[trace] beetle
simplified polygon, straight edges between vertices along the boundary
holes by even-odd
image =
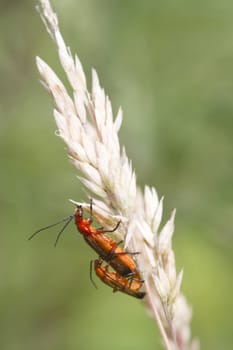
[[[146,293],[144,292],[139,291],[142,285],[141,281],[133,278],[134,279],[127,279],[129,278],[123,276],[118,273],[113,271],[109,271],[109,265],[103,265],[103,259],[99,258],[94,261],[94,267],[96,274],[101,280],[104,283],[112,288],[113,288],[113,292],[119,291],[139,299],[145,298],[144,297]],[[95,284],[93,280],[91,281]]]

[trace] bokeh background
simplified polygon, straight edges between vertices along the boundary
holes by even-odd
[[[178,268],[184,267],[183,290],[193,308],[192,333],[200,338],[203,350],[232,349],[233,343],[232,313],[233,309],[232,293],[233,287],[232,273],[233,155],[232,143],[233,131],[233,2],[229,0],[176,1],[148,0],[143,1],[123,0],[53,0],[53,4],[59,16],[61,28],[66,41],[80,57],[89,80],[92,65],[97,69],[102,84],[111,98],[115,111],[122,104],[125,118],[119,135],[135,167],[139,184],[155,186],[160,196],[165,195],[164,223],[173,208],[177,208],[176,228],[174,242]],[[65,77],[59,65],[55,49],[35,9],[36,1],[0,0],[0,223],[0,348],[7,350],[97,350],[162,349],[157,329],[140,302],[120,293],[112,294],[110,289],[100,284],[96,291],[89,281],[89,261],[95,256],[71,224],[55,250],[53,245],[57,229],[50,230],[28,243],[27,238],[34,231],[72,213],[73,208],[68,199],[85,200],[84,193],[76,176],[76,171],[68,162],[63,143],[55,134],[51,100],[39,83],[34,58],[37,54],[49,63],[60,76]]]

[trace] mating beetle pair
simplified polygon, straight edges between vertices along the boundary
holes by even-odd
[[[56,246],[59,238],[69,223],[74,219],[77,229],[83,236],[88,245],[97,252],[99,258],[94,261],[94,267],[96,274],[104,283],[113,288],[113,292],[120,291],[131,296],[141,299],[145,296],[145,293],[140,291],[143,283],[132,256],[138,254],[137,252],[128,252],[119,246],[120,242],[118,243],[105,233],[110,233],[116,231],[120,224],[120,220],[112,230],[106,230],[102,228],[97,228],[92,225],[93,221],[92,206],[92,199],[90,202],[90,216],[86,219],[83,215],[83,209],[81,205],[77,206],[74,214],[56,223],[43,228],[35,232],[29,239],[31,239],[40,232],[56,225],[62,222],[66,221],[66,223],[58,234],[55,243]],[[108,271],[110,266],[114,271]],[[91,274],[91,280],[95,286],[94,282]]]

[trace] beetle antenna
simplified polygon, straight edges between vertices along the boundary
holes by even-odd
[[[94,287],[97,289],[97,286],[93,279],[93,262],[95,261],[91,260],[90,263],[90,273],[89,277],[90,275],[90,280]]]
[[[63,219],[55,223],[48,226],[42,228],[34,232],[28,239],[29,240],[30,240],[35,236],[42,231],[46,230],[59,224],[65,221],[67,221],[66,225],[65,223],[65,228],[69,222],[73,219],[73,215],[70,215],[70,216]]]
[[[54,244],[55,248],[61,235],[65,229],[69,224],[73,218],[73,215],[71,216],[67,219],[67,221],[60,231],[57,235],[57,236]]]

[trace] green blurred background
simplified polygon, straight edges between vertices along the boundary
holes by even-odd
[[[115,110],[122,104],[125,117],[120,137],[136,170],[139,184],[155,186],[160,196],[165,195],[164,223],[174,206],[178,209],[174,242],[178,268],[184,268],[183,290],[193,308],[192,332],[200,338],[203,350],[232,349],[233,339],[232,314],[232,243],[233,145],[233,0],[172,1],[162,0],[131,1],[127,0],[54,0],[53,4],[59,16],[61,29],[68,45],[79,54],[90,83],[90,72],[92,65],[97,69],[102,84],[111,98]],[[52,102],[40,85],[35,65],[35,55],[41,56],[63,77],[54,47],[35,9],[36,1],[1,0],[0,5],[0,206],[1,233],[0,238],[0,350],[53,350],[162,349],[157,329],[140,302],[120,293],[113,295],[110,289],[99,284],[97,292],[89,282],[89,261],[94,255],[71,225],[55,250],[53,246],[57,228],[28,243],[27,238],[33,231],[70,214],[74,209],[67,199],[85,200],[84,193],[76,176],[76,171],[68,162],[62,141],[54,135],[55,127],[52,115]]]

